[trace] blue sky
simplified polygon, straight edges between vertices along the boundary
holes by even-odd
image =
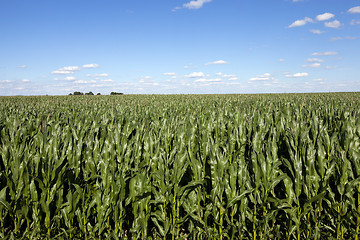
[[[360,0],[172,0],[0,0],[0,95],[62,95],[77,91],[109,94],[112,90],[127,94],[234,93],[266,93],[360,91]]]

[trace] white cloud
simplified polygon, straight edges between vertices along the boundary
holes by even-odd
[[[91,82],[89,81],[81,80],[77,80],[73,82],[76,84],[86,84]]]
[[[81,67],[85,68],[98,68],[99,66],[99,64],[86,64]]]
[[[331,28],[340,28],[338,27],[342,26],[341,22],[337,20],[335,20],[331,22],[325,22],[325,26]]]
[[[24,69],[28,67],[27,65],[21,65],[17,67],[20,68]]]
[[[360,20],[353,20],[349,23],[352,25],[356,25],[360,24]]]
[[[64,80],[68,81],[72,81],[76,80],[76,78],[72,76],[67,76],[69,77],[65,77]]]
[[[309,74],[304,72],[300,72],[302,73],[298,73],[285,75],[285,77],[290,78],[294,78],[305,77],[309,76]]]
[[[94,80],[86,81],[88,80],[77,80],[73,82],[76,84],[83,84],[96,83],[96,81]]]
[[[357,7],[354,7],[348,10],[349,13],[360,13],[360,6],[355,6]]]
[[[240,79],[237,77],[232,77],[227,80],[231,81],[235,81]]]
[[[360,38],[358,37],[353,37],[347,36],[345,37],[333,37],[330,39],[331,41],[344,40],[355,40]]]
[[[303,68],[308,68],[306,67],[313,68],[317,68],[321,66],[321,64],[319,63],[312,63],[314,64],[306,65],[302,65]]]
[[[139,81],[141,83],[145,83],[149,84],[149,83],[153,82],[152,77],[150,76],[146,76],[142,77]]]
[[[229,63],[223,60],[219,60],[217,61],[211,62],[204,64],[207,65],[216,65],[223,64],[227,64]]]
[[[194,81],[195,82],[200,83],[198,82],[204,83],[217,82],[221,82],[221,79],[219,78],[213,79],[209,79],[201,78]]]
[[[255,77],[249,79],[249,81],[261,81],[274,80],[274,79],[270,73],[265,73],[265,74]]]
[[[110,75],[106,73],[101,73],[103,74],[98,74],[90,75],[92,74],[87,74],[88,77],[107,77]]]
[[[227,78],[231,78],[238,77],[236,75],[224,74],[223,77]]]
[[[324,52],[317,52],[311,54],[314,56],[331,56],[336,55],[339,53],[337,52],[328,51]]]
[[[330,19],[334,17],[335,17],[335,15],[331,13],[326,13],[318,15],[317,14],[316,20],[319,21],[325,21]]]
[[[13,81],[9,80],[0,80],[0,83],[11,83]]]
[[[279,59],[279,62],[285,62],[287,60],[283,59]]]
[[[218,76],[222,76],[224,74],[221,72],[219,72],[214,75]]]
[[[322,34],[325,32],[317,29],[313,29],[309,31],[312,32],[314,34]]]
[[[105,80],[101,80],[101,82],[114,82],[114,80],[112,79],[103,79]]]
[[[187,3],[183,4],[183,8],[193,9],[197,9],[201,8],[204,4],[213,1],[211,0],[194,0],[192,1],[191,1]]]
[[[74,71],[59,70],[54,70],[56,71],[52,71],[51,74],[65,75],[68,74],[74,74]]]
[[[325,66],[325,69],[328,70],[336,69],[338,67],[336,66]]]
[[[77,66],[67,66],[69,67],[65,67],[58,69],[61,71],[78,71],[81,69]]]
[[[81,69],[77,66],[67,66],[51,72],[51,74],[56,74],[63,75],[70,74],[74,74],[75,71],[79,71]]]
[[[185,76],[185,77],[190,78],[204,77],[206,75],[202,72],[194,72],[190,74]]]
[[[288,27],[290,28],[302,26],[308,23],[308,22],[312,22],[314,21],[310,18],[306,17],[305,18],[301,20],[297,20],[290,25]]]
[[[309,58],[308,57],[307,62],[324,62],[324,60],[316,58]]]
[[[168,76],[174,76],[177,74],[173,72],[169,72],[167,73],[163,73],[163,75]]]
[[[22,82],[30,82],[30,80],[28,79],[23,79]]]

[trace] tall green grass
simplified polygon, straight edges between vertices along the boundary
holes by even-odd
[[[335,93],[337,94],[252,95],[94,96],[0,97],[0,239],[359,239],[360,221],[360,136],[359,93]]]

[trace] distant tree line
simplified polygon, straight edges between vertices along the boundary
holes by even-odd
[[[85,93],[77,91],[76,91],[72,93],[69,93],[69,95],[79,96],[82,95],[94,95],[94,93],[90,91],[91,92]],[[123,95],[123,93],[113,92],[111,92],[110,95]],[[101,95],[101,93],[97,93],[96,95]]]

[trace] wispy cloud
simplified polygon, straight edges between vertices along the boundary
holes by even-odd
[[[107,77],[110,75],[107,73],[103,73],[101,74],[92,74],[94,75],[90,74],[87,74],[87,77]]]
[[[64,75],[70,74],[74,74],[74,71],[62,70],[54,70],[56,71],[52,71],[51,74]]]
[[[0,83],[12,83],[12,81],[10,80],[0,80]]]
[[[349,23],[352,25],[359,25],[360,24],[360,20],[353,20]]]
[[[314,64],[306,65],[302,65],[303,68],[317,68],[321,66],[321,64],[319,63],[312,63]]]
[[[338,52],[327,51],[325,52],[316,52],[312,53],[312,56],[329,56],[338,55]]]
[[[311,29],[310,32],[312,32],[314,34],[322,34],[325,32],[317,29]]]
[[[337,66],[325,66],[326,71],[327,70],[330,70],[338,68]]]
[[[193,9],[197,9],[201,8],[204,4],[213,1],[211,0],[195,0],[184,4],[183,5],[184,8]]]
[[[206,83],[217,82],[221,82],[222,80],[220,78],[212,79],[201,78],[196,80],[193,82],[200,83]]]
[[[173,72],[166,72],[168,73],[163,73],[164,76],[174,76],[177,74]]]
[[[192,9],[198,9],[202,7],[203,7],[204,4],[213,1],[211,0],[195,0],[191,1],[182,5],[181,7],[177,7],[172,10],[175,11],[183,8]]]
[[[290,28],[303,26],[308,23],[310,22],[310,23],[314,21],[311,18],[307,17],[303,18],[305,19],[297,20],[290,25],[288,27]]]
[[[219,60],[217,61],[211,62],[204,64],[207,65],[216,65],[227,64],[229,63],[223,60]]]
[[[69,77],[65,77],[64,80],[67,81],[72,81],[76,80],[76,78],[72,76],[67,76]]]
[[[80,69],[80,67],[76,66],[67,66],[69,67],[65,67],[58,69],[61,71],[79,71]]]
[[[95,63],[91,64],[86,64],[81,67],[85,68],[98,68],[99,66],[99,64],[93,64]]]
[[[249,81],[265,81],[272,80],[275,78],[269,73],[265,73],[265,74],[257,76],[257,77],[250,78]]]
[[[316,58],[309,58],[308,57],[307,62],[311,62],[309,63],[314,62],[324,62],[324,60]]]
[[[356,6],[356,7],[351,8],[347,11],[350,13],[360,13],[360,6]]]
[[[114,80],[112,79],[104,79],[99,81],[103,82],[114,82]]]
[[[302,73],[289,74],[285,75],[285,77],[289,78],[293,78],[308,77],[309,75],[309,74],[305,72],[300,72]]]
[[[24,69],[28,67],[27,65],[22,65],[18,66],[18,68]]]
[[[190,74],[185,76],[185,77],[190,78],[194,78],[203,77],[206,75],[202,72],[192,72],[194,73],[190,73]]]
[[[331,41],[346,40],[355,40],[360,38],[358,37],[344,36],[346,37],[333,37],[330,39]]]

